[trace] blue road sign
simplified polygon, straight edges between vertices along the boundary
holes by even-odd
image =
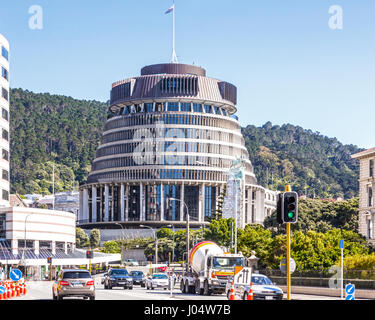
[[[339,247],[340,249],[344,249],[344,240],[339,240]]]
[[[5,287],[4,286],[0,286],[0,294],[6,293],[5,292]]]
[[[345,300],[355,300],[355,286],[352,284],[347,284],[345,287],[345,291],[346,295]]]
[[[12,269],[9,276],[12,281],[17,281],[21,279],[22,277],[22,272],[18,269]]]

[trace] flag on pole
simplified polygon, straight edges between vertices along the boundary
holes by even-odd
[[[174,4],[164,13],[167,14],[173,11],[174,9]]]

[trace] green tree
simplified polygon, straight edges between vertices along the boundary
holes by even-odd
[[[90,233],[90,239],[89,237],[90,246],[91,248],[95,248],[99,247],[100,241],[100,233],[99,229],[92,229]]]
[[[83,229],[79,228],[76,228],[76,244],[77,248],[81,248],[88,247],[90,243],[90,241],[89,236],[85,233]]]

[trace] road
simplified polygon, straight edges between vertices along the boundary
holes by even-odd
[[[226,296],[224,295],[199,296],[191,294],[182,294],[180,290],[176,287],[171,297],[169,290],[147,290],[138,286],[136,286],[131,290],[119,288],[114,288],[111,290],[105,290],[99,279],[96,279],[96,300],[190,300],[223,301],[227,301]],[[11,300],[52,300],[52,295],[51,282],[47,281],[31,281],[27,283],[27,295],[13,298]],[[292,300],[339,300],[338,298],[332,297],[314,295],[294,294],[292,296]],[[66,300],[71,299],[82,299],[80,298],[65,298]],[[286,298],[286,294],[284,294],[284,299]]]

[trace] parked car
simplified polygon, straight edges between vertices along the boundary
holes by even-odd
[[[143,272],[141,271],[131,271],[130,274],[133,280],[133,285],[141,285],[141,287],[145,287],[146,283],[146,278]]]
[[[162,273],[157,273],[147,278],[146,283],[146,289],[150,289],[152,290],[156,288],[158,289],[161,288],[165,290],[169,288],[169,280],[167,275]]]
[[[114,287],[122,287],[125,289],[133,289],[133,282],[132,278],[126,269],[116,268],[112,268],[107,272],[109,273],[104,274],[104,289],[111,289]]]
[[[251,278],[253,295],[253,300],[283,300],[283,292],[281,288],[280,288],[274,283],[266,276],[261,274],[253,274]],[[234,285],[236,299],[244,300],[248,300],[248,297],[250,293],[250,285]],[[229,294],[231,286],[231,281],[228,281],[226,289],[228,300],[229,298]]]
[[[62,269],[58,274],[55,280],[52,285],[52,295],[54,300],[61,300],[65,297],[82,297],[86,299],[95,300],[95,283],[93,278],[88,270],[80,269]]]
[[[130,266],[139,266],[139,263],[133,259],[126,259],[125,261],[125,265]]]

